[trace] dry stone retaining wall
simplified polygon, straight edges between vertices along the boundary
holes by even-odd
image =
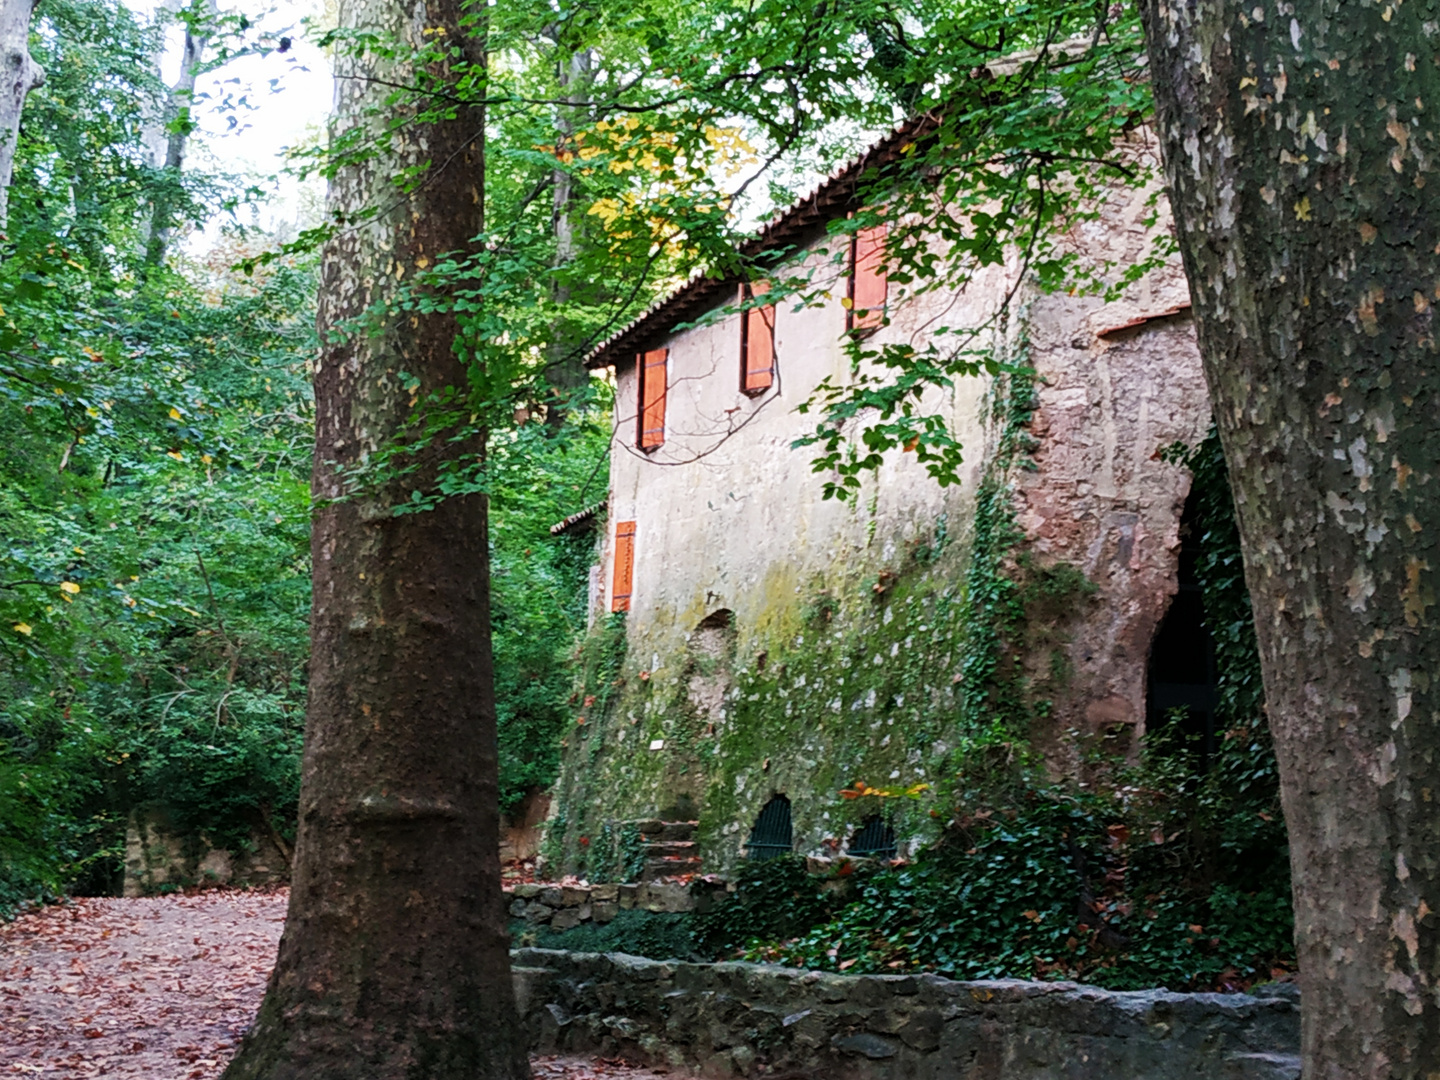
[[[652,961],[629,956],[522,949],[513,954],[521,1018],[534,1049],[621,1053],[698,1071],[705,1077],[760,1076],[857,1080],[1298,1080],[1299,1005],[1292,987],[1282,986],[1267,994],[1181,994],[1164,991],[1112,992],[1076,984],[1011,981],[960,982],[927,975],[839,975],[741,963],[708,964]]]
[[[524,919],[532,925],[544,924],[557,931],[571,929],[585,922],[609,923],[619,911],[635,908],[658,913],[691,911],[697,907],[697,898],[690,885],[668,882],[664,883],[591,884],[524,884],[504,888],[511,918]],[[716,882],[713,889],[724,892],[725,882]]]

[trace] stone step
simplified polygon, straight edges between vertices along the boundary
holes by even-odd
[[[661,821],[646,821],[639,823],[642,839],[647,842],[688,841],[693,839],[698,822],[692,821],[665,822]]]
[[[663,859],[646,859],[641,880],[652,881],[660,878],[699,873],[701,863],[698,858],[667,858]]]
[[[663,842],[652,842],[645,845],[644,852],[647,858],[657,859],[666,858],[698,858],[698,845],[692,841],[665,841]]]

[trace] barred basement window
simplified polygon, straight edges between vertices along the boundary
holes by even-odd
[[[896,858],[897,844],[894,829],[878,816],[871,816],[853,834],[847,848],[848,855],[888,860]]]
[[[793,841],[790,800],[784,794],[776,794],[762,809],[753,826],[748,840],[745,846],[747,857],[760,862],[788,854],[792,851]]]

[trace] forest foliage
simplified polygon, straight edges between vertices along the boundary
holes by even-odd
[[[185,829],[218,844],[244,846],[258,827],[293,836],[305,689],[313,308],[318,243],[350,222],[313,222],[297,236],[266,236],[240,226],[236,212],[252,195],[238,178],[158,170],[143,154],[143,126],[161,107],[155,31],[112,0],[66,0],[43,7],[32,48],[51,76],[26,105],[0,292],[0,907],[57,892],[115,889],[127,811],[162,798]],[[792,303],[823,302],[840,269],[789,275],[785,250],[742,255],[746,230],[873,136],[912,114],[932,118],[898,165],[863,179],[862,193],[886,192],[895,218],[918,223],[889,232],[890,280],[913,289],[952,288],[1018,250],[1039,285],[1113,292],[1147,267],[1086,267],[1056,237],[1095,216],[1112,184],[1141,185],[1149,175],[1123,147],[1147,113],[1136,20],[1124,9],[1077,2],[991,6],[920,3],[902,13],[877,0],[815,10],[770,0],[744,6],[709,1],[695,5],[505,5],[491,10],[491,63],[452,86],[396,87],[393,123],[485,101],[487,230],[470,253],[439,257],[400,301],[424,314],[441,294],[464,315],[460,342],[475,375],[460,410],[491,433],[486,461],[461,461],[400,512],[422,512],[438,498],[483,489],[491,498],[502,807],[553,780],[576,668],[596,668],[575,648],[585,632],[590,538],[550,535],[550,524],[605,497],[609,388],[580,367],[585,353],[689,273],[767,275]],[[1142,766],[1086,793],[1056,788],[1015,747],[1024,734],[998,724],[935,806],[938,842],[909,864],[857,874],[838,891],[786,877],[778,887],[795,912],[783,930],[760,901],[718,913],[693,929],[700,948],[851,971],[924,967],[964,975],[1071,975],[1118,984],[1220,985],[1263,978],[1288,955],[1284,847],[1249,613],[1215,440],[1184,456],[1210,501],[1205,593],[1223,666],[1224,751],[1200,771],[1183,744],[1155,745]],[[912,443],[939,483],[953,481],[964,448],[917,403],[925,388],[989,367],[973,327],[938,327],[925,348],[852,345],[853,378],[811,401],[817,469],[835,472],[829,493],[844,497],[889,449]],[[145,223],[161,198],[179,219],[226,226],[210,254],[147,263]],[[322,174],[366,148],[340,141],[309,159]],[[420,402],[416,423],[433,431],[450,402]],[[673,950],[680,926],[634,930]],[[874,222],[876,209],[835,221],[842,233]],[[393,48],[326,35],[330,48]],[[372,468],[405,468],[400,448]]]
[[[1023,709],[995,709],[994,724],[960,749],[954,774],[932,790],[892,791],[859,783],[834,797],[862,803],[884,819],[896,799],[919,799],[929,807],[933,834],[911,857],[888,863],[839,857],[820,867],[797,857],[741,864],[732,898],[684,916],[631,913],[613,923],[556,933],[516,922],[511,933],[541,947],[619,950],[660,958],[744,959],[856,974],[931,971],[963,979],[1020,978],[1071,979],[1118,989],[1237,990],[1293,975],[1295,955],[1288,855],[1274,754],[1264,713],[1258,655],[1223,454],[1214,431],[1196,447],[1168,447],[1167,456],[1192,471],[1198,577],[1217,660],[1216,742],[1213,751],[1178,717],[1148,737],[1137,762],[1118,760],[1102,745],[1086,746],[1085,783],[1055,781],[1027,746]],[[978,688],[1002,684],[992,672],[977,677]]]
[[[301,252],[243,272],[239,264],[284,239],[241,227],[248,193],[244,178],[160,170],[144,155],[144,129],[162,107],[164,90],[155,72],[156,29],[109,0],[46,3],[31,48],[48,73],[25,110],[0,286],[0,910],[61,891],[108,892],[118,888],[127,813],[160,800],[187,835],[242,850],[258,830],[293,837],[306,682],[312,405],[308,371],[314,352],[315,257]],[[548,526],[595,498],[606,438],[598,410],[579,412],[560,440],[524,426],[494,440],[494,609],[505,806],[551,779],[568,678],[565,660],[584,619],[588,538],[551,538]],[[145,226],[162,197],[180,219],[220,229],[209,251],[183,250],[161,267],[146,263]]]

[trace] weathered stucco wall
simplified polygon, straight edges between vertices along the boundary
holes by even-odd
[[[1010,981],[959,982],[928,975],[846,976],[740,963],[703,964],[653,961],[617,954],[589,954],[523,948],[513,954],[519,1009],[532,1049],[626,1054],[715,1077],[767,1075],[864,1080],[1299,1080],[1299,1006],[1292,986],[1274,987],[1271,995],[1170,993],[1165,991],[1113,992],[1075,984]]]
[[[738,315],[655,341],[671,348],[665,446],[648,455],[635,448],[636,381],[633,362],[617,372],[616,437],[612,451],[610,510],[596,591],[608,612],[616,523],[636,521],[633,594],[620,649],[593,674],[566,745],[548,854],[583,872],[621,821],[657,816],[696,818],[706,869],[725,870],[739,857],[756,813],[777,792],[790,796],[798,851],[834,854],[874,804],[842,801],[836,791],[857,781],[890,788],[934,781],[945,775],[958,741],[990,720],[994,702],[976,688],[986,678],[1009,678],[1042,718],[1032,734],[1057,771],[1075,773],[1079,750],[1068,732],[1131,733],[1144,715],[1145,653],[1175,586],[1177,524],[1189,478],[1155,454],[1165,444],[1197,441],[1209,423],[1197,353],[1183,314],[1184,280],[1172,266],[1148,277],[1118,303],[1021,292],[1003,329],[986,330],[1000,357],[1034,365],[1037,381],[977,375],[929,398],[966,446],[961,484],[941,489],[910,454],[892,452],[851,502],[826,501],[808,451],[790,447],[814,422],[795,411],[824,377],[845,381],[844,312],[838,301],[797,311],[783,305],[776,318],[777,386],[753,400],[740,393]],[[891,299],[891,322],[873,340],[920,341],[934,325],[985,327],[1014,281],[998,268],[957,294]],[[976,537],[997,569],[1050,587],[1019,638],[996,637],[970,587]],[[1133,258],[1142,196],[1120,201],[1096,237],[1079,237],[1097,256]],[[922,809],[901,800],[893,811],[902,846],[923,833]],[[998,674],[986,675],[976,651],[1002,652]],[[836,270],[817,245],[808,262],[819,276]],[[1002,553],[998,536],[1015,527],[1025,536]]]

